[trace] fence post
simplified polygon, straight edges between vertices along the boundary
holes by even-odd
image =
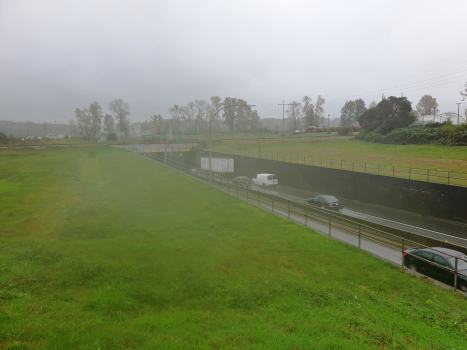
[[[290,200],[288,200],[288,219],[290,219]]]
[[[411,177],[411,168],[409,168],[409,180]]]
[[[331,168],[333,168],[332,158],[331,161]]]
[[[380,164],[378,164],[378,176],[380,173]]]
[[[249,191],[248,193],[249,190],[247,186],[246,192],[247,204],[248,202],[248,195]]]
[[[228,189],[228,193],[230,193],[230,186],[228,181],[227,185]]]
[[[400,267],[404,268],[405,256],[404,257],[405,243],[405,239],[402,239],[402,257],[401,264],[402,266]]]
[[[342,169],[342,159],[341,161],[341,171]]]
[[[331,214],[329,217],[329,237],[331,237]]]
[[[305,225],[307,228],[307,208],[305,205]]]
[[[457,279],[458,263],[458,259],[459,258],[455,257],[455,266],[454,283],[454,290],[457,291]]]
[[[291,162],[291,154],[289,157],[289,162]]]
[[[393,167],[393,178],[394,176],[394,165]]]
[[[283,163],[284,161],[284,153],[283,155]]]
[[[258,207],[260,207],[260,191],[258,188]]]
[[[238,185],[236,186],[237,190],[237,194],[236,194],[238,198],[239,193],[238,195],[238,190],[239,186]]]
[[[429,182],[429,178],[430,174],[429,176],[430,172],[430,171],[428,168],[427,179],[428,183]]]
[[[298,155],[297,157],[297,165],[298,163]]]
[[[273,195],[271,198],[272,206],[272,212],[274,212],[274,204],[273,197],[274,199]]]
[[[359,246],[359,249],[361,249],[361,225],[359,225],[358,235],[359,237],[359,244],[358,242]]]
[[[322,157],[321,159],[321,168],[322,166]]]
[[[450,172],[448,172],[448,186],[450,183]]]
[[[365,165],[365,171],[364,171],[366,174],[366,162]]]

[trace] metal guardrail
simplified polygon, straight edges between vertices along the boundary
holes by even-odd
[[[362,250],[362,239],[378,244],[401,253],[401,267],[404,269],[405,255],[413,255],[405,252],[408,248],[429,248],[434,251],[440,252],[434,248],[375,228],[343,217],[324,209],[309,206],[269,193],[234,184],[229,179],[222,176],[213,176],[212,181],[213,187],[228,194],[233,195],[249,203],[283,216],[291,220],[297,221],[303,218],[305,227],[310,227],[309,220],[327,225],[327,236],[339,239],[333,235],[333,229],[339,229],[358,238],[358,248]],[[194,169],[184,164],[162,157],[149,153],[144,154],[145,155],[161,164],[176,170],[184,174],[195,178],[203,183],[208,184],[209,178],[209,172],[199,169]],[[447,267],[441,267],[453,275],[453,284],[454,290],[458,290],[458,275],[467,276],[457,270],[458,260],[464,260],[443,252],[441,253],[455,258],[455,268],[451,269]],[[442,266],[429,261],[426,261],[438,267]],[[467,286],[464,282],[461,286],[465,287],[467,293]],[[465,247],[459,247],[460,251],[465,250]],[[441,247],[444,241],[438,241]],[[415,234],[411,235],[420,236]]]
[[[335,169],[352,171],[394,177],[403,178],[420,181],[440,183],[451,185],[467,187],[467,173],[410,167],[406,167],[365,162],[358,162],[340,159],[333,159],[292,155],[281,154],[244,150],[219,148],[215,147],[212,151],[230,154],[279,161],[293,163],[324,167]]]

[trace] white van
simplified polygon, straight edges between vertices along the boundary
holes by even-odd
[[[278,180],[276,175],[272,174],[256,174],[256,175],[252,180],[255,185],[262,186],[263,188],[267,186],[277,186],[278,184]]]

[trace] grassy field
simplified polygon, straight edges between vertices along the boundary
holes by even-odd
[[[0,150],[0,349],[7,349],[378,349],[464,349],[467,342],[467,299],[459,294],[445,290],[403,272],[398,267],[214,190],[139,156],[111,147],[88,146],[42,150]]]
[[[352,138],[342,139],[309,138],[305,139],[289,140],[285,139],[261,141],[261,152],[290,155],[323,158],[341,159],[353,161],[384,164],[461,172],[467,173],[467,147],[453,147],[426,145],[388,145],[363,142]],[[216,147],[258,151],[258,140],[253,141],[237,141],[216,143]]]

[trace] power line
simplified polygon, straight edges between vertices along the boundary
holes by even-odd
[[[418,65],[417,67],[407,69],[387,74],[374,78],[364,81],[358,83],[352,84],[339,88],[337,88],[337,90],[344,89],[349,87],[353,87],[356,85],[365,83],[371,81],[375,80],[380,79],[387,76],[393,76],[397,74],[401,73],[422,67],[435,63],[449,59],[459,56],[467,54],[467,52],[463,52],[465,53],[462,53],[451,56],[435,61],[430,62],[422,65]],[[454,65],[461,64],[464,62],[460,62],[452,65],[446,66],[428,71],[426,71],[428,72],[445,68],[453,66]],[[324,91],[324,93],[328,92],[329,91],[336,91],[336,89],[331,89],[333,90]],[[421,72],[423,73],[415,73],[417,74],[421,74],[426,73],[426,72]]]

